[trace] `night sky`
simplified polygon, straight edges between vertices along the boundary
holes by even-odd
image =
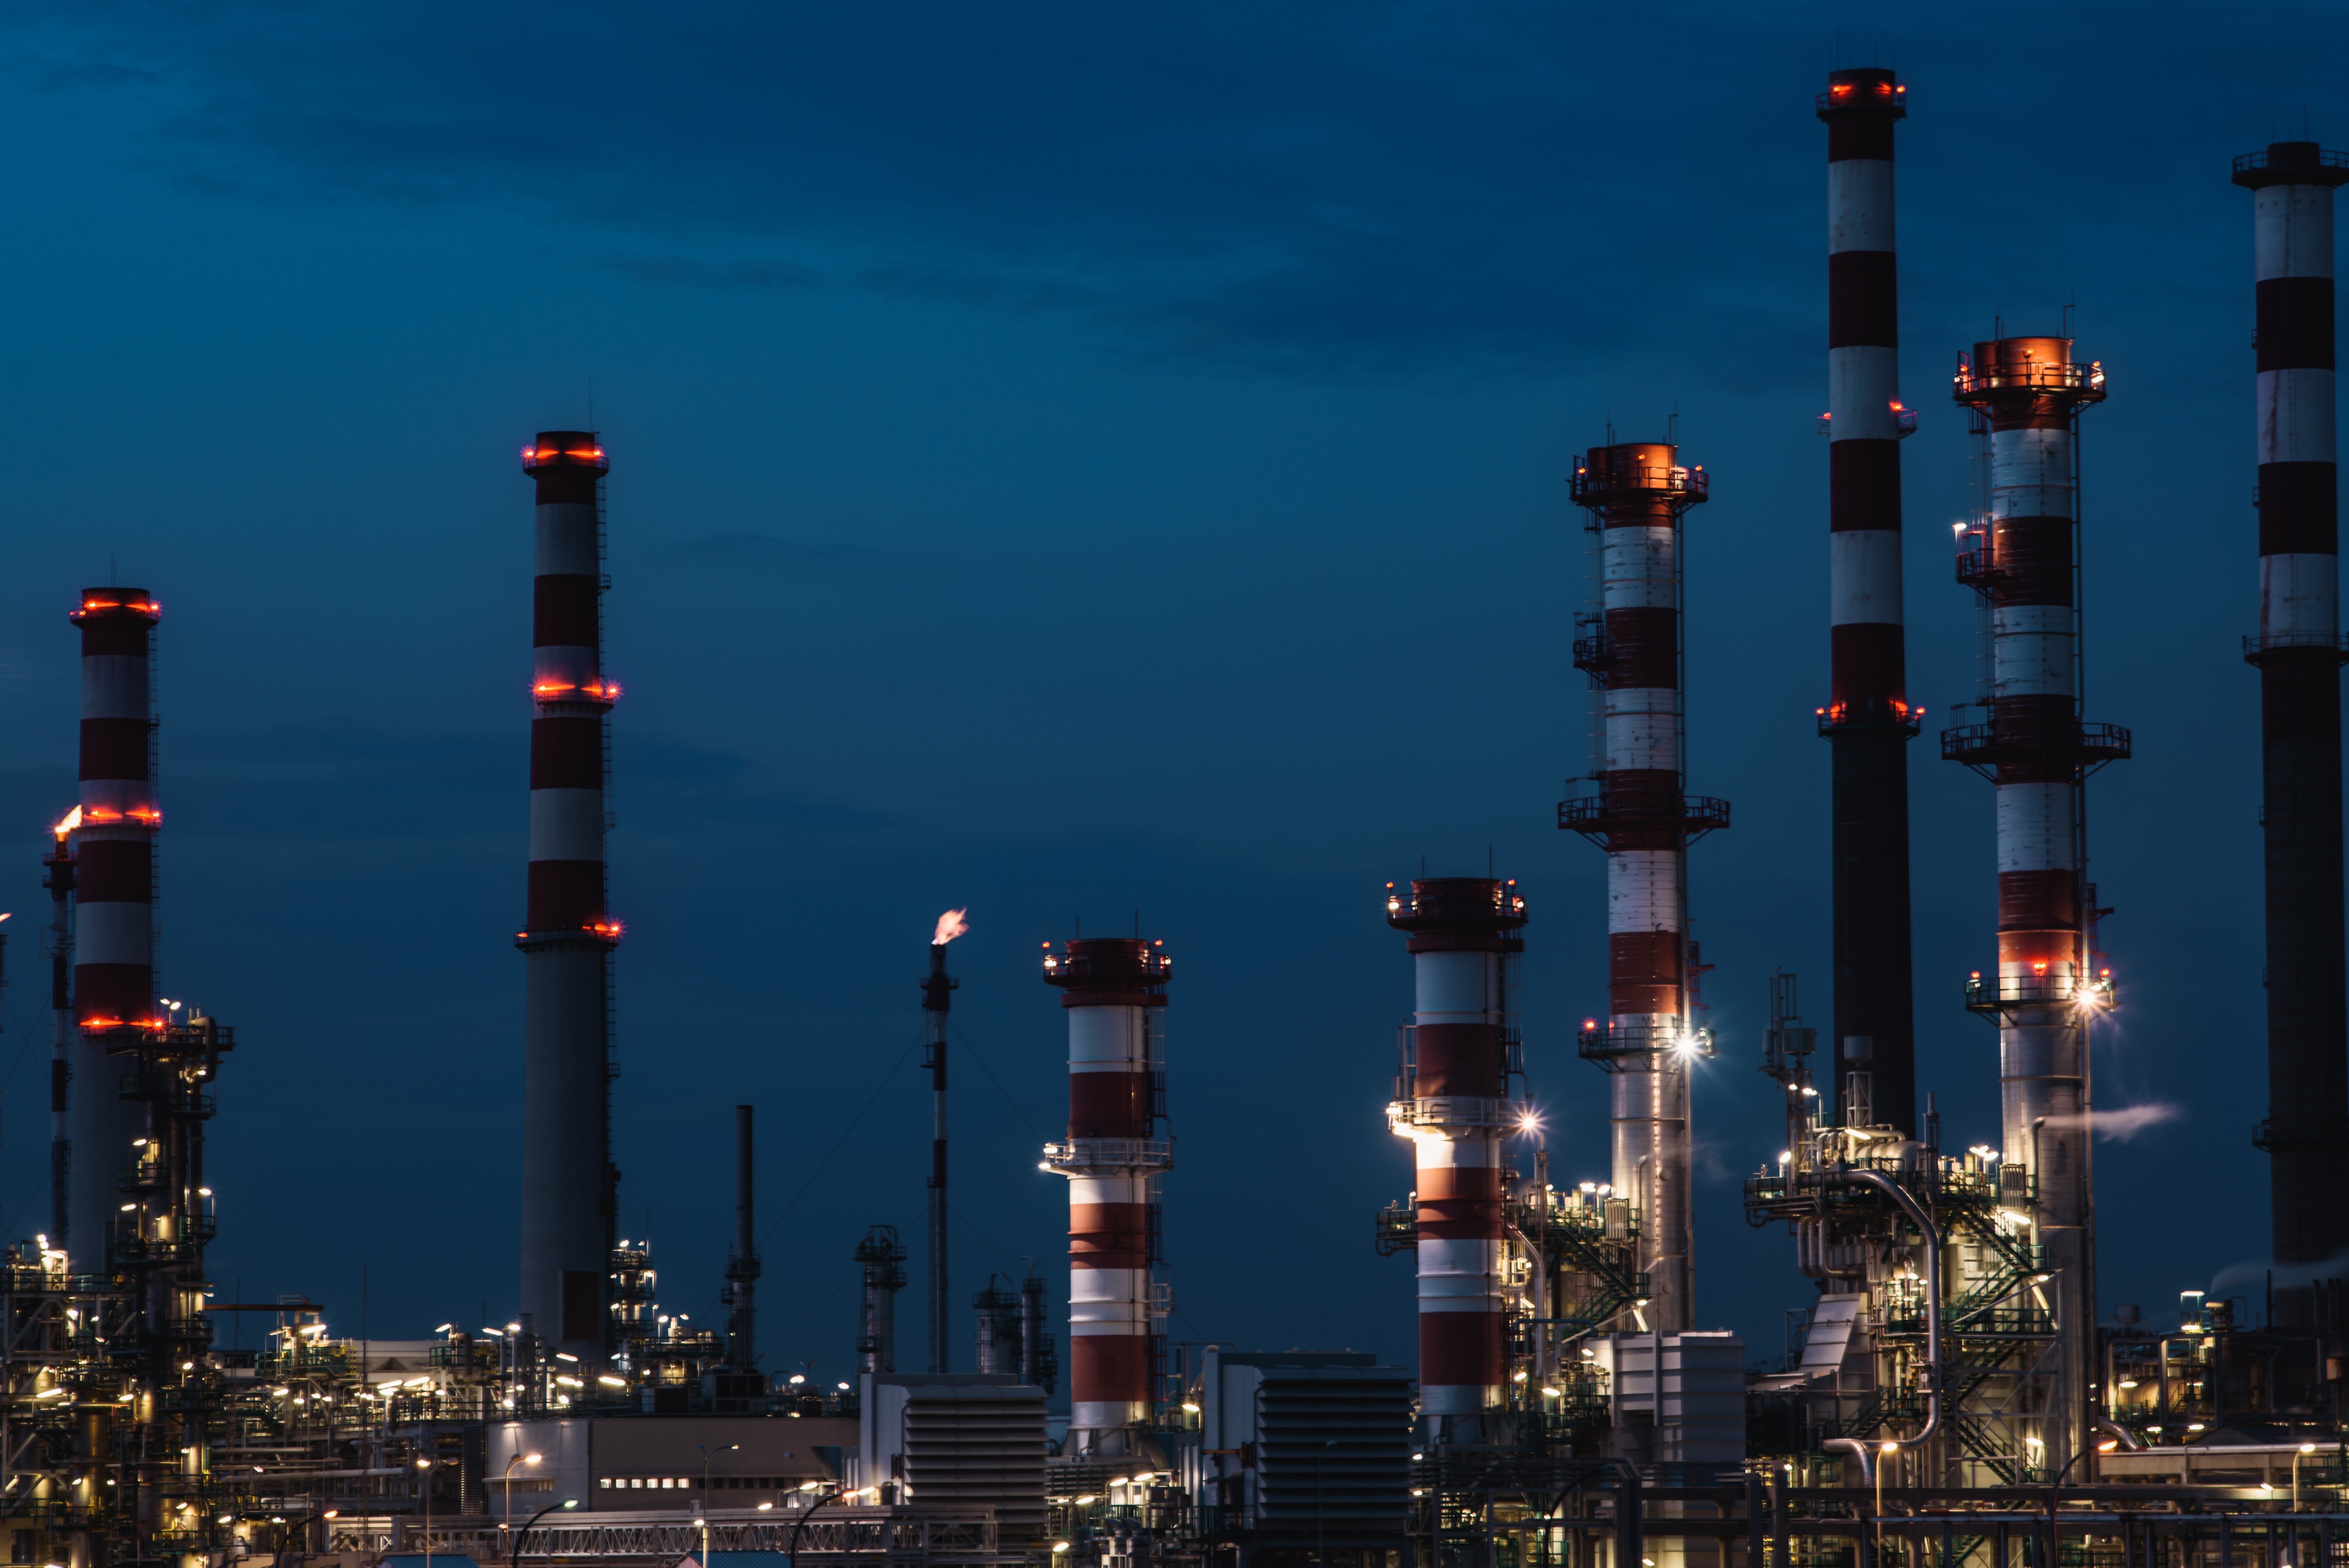
[[[1957,350],[2008,328],[2056,332],[2103,360],[2111,401],[2084,417],[2088,716],[2133,727],[2137,756],[2091,786],[2095,872],[2125,1006],[2095,1052],[2103,1107],[2176,1107],[2098,1152],[2105,1304],[2147,1307],[2214,1281],[2257,1302],[2267,1240],[2255,681],[2237,639],[2256,627],[2250,201],[2228,160],[2308,127],[2348,142],[2334,72],[2349,32],[2338,7],[1411,5],[102,5],[9,8],[0,98],[0,902],[16,912],[0,1069],[0,1234],[46,1222],[45,826],[73,802],[78,590],[110,578],[162,603],[162,985],[234,1024],[212,1172],[223,1219],[212,1257],[224,1298],[305,1292],[378,1338],[513,1312],[533,431],[594,421],[613,453],[607,667],[626,684],[615,723],[624,1233],[651,1235],[663,1302],[714,1325],[731,1201],[731,1106],[757,1104],[765,1365],[845,1376],[854,1334],[851,1251],[868,1223],[894,1222],[918,1250],[928,1097],[917,1068],[924,944],[939,911],[968,905],[972,933],[955,946],[957,1364],[969,1366],[968,1300],[1033,1258],[1064,1287],[1064,1182],[1034,1164],[1061,1127],[1066,1037],[1038,944],[1070,933],[1163,936],[1173,954],[1168,1332],[1249,1348],[1355,1348],[1414,1357],[1410,1264],[1373,1255],[1371,1213],[1411,1185],[1408,1147],[1384,1130],[1410,962],[1382,917],[1382,883],[1489,856],[1527,892],[1526,1055],[1561,1178],[1603,1176],[1604,1081],[1574,1055],[1578,1019],[1604,1007],[1602,861],[1553,826],[1566,778],[1587,767],[1585,679],[1568,666],[1584,539],[1563,483],[1578,446],[1665,435],[1716,477],[1688,532],[1690,788],[1734,802],[1736,826],[1694,851],[1691,882],[1718,1057],[1697,1089],[1699,1316],[1783,1351],[1785,1314],[1811,1297],[1783,1234],[1749,1232],[1737,1178],[1775,1156],[1779,1091],[1757,1072],[1768,975],[1801,975],[1806,1014],[1826,1016],[1825,133],[1810,111],[1835,62],[1897,65],[1912,117],[1899,130],[1910,694],[1930,732],[1974,694],[1974,613],[1951,577],[1948,525],[1968,505],[1964,417],[1946,398]],[[1920,1086],[1939,1091],[1951,1147],[1996,1138],[1994,1033],[1961,1009],[1961,981],[1994,957],[1991,789],[1912,747]],[[900,1299],[901,1366],[919,1367],[921,1280]]]

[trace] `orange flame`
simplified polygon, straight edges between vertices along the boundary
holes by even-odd
[[[61,840],[80,827],[82,820],[81,808],[78,805],[54,826],[53,830],[56,837]]]
[[[951,909],[939,915],[936,925],[932,946],[941,946],[968,932],[967,909]]]

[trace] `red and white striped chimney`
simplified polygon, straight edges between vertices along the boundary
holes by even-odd
[[[1916,1130],[1906,747],[1920,727],[1905,696],[1899,439],[1914,424],[1899,399],[1894,196],[1894,129],[1905,114],[1905,90],[1888,69],[1834,70],[1816,108],[1828,130],[1828,256],[1831,679],[1829,705],[1819,714],[1819,731],[1831,744],[1831,846],[1834,971],[1833,1032],[1838,1057],[1868,1063],[1866,1077],[1834,1074],[1837,1110],[1847,1118],[1864,1113],[1846,1098],[1862,1082],[1869,1088],[1868,1119],[1912,1135]]]
[[[1065,1453],[1114,1455],[1136,1451],[1127,1430],[1152,1417],[1157,1354],[1152,1266],[1158,1259],[1157,1180],[1171,1168],[1171,1143],[1163,1131],[1164,985],[1172,966],[1162,943],[1133,938],[1071,938],[1057,954],[1045,944],[1042,977],[1061,989],[1069,1024],[1070,1116],[1067,1143],[1046,1146],[1044,1166],[1070,1178],[1070,1343],[1071,1415]]]
[[[128,1032],[161,1026],[154,980],[154,857],[160,816],[153,786],[151,649],[160,609],[142,588],[88,588],[69,618],[82,632],[79,822],[75,830],[76,905],[74,1011],[79,1032],[71,1074],[72,1151],[67,1244],[75,1273],[102,1273],[120,1200],[119,1181],[134,1140],[146,1133],[144,1107],[114,1092],[122,1069],[109,1054]]]
[[[1514,1053],[1515,964],[1527,912],[1514,882],[1484,878],[1436,878],[1413,881],[1408,901],[1389,890],[1390,925],[1409,934],[1415,975],[1415,1007],[1407,1080],[1389,1111],[1391,1129],[1414,1144],[1422,1441],[1476,1445],[1506,1440],[1504,1290],[1503,1140],[1524,1114],[1509,1094]]]
[[[523,468],[537,490],[530,832],[526,923],[515,944],[526,954],[525,1078],[520,1298],[522,1310],[540,1340],[590,1362],[603,1357],[609,1336],[605,1281],[616,1233],[617,1179],[610,1148],[610,964],[621,930],[606,911],[606,721],[618,689],[601,671],[600,594],[603,590],[600,485],[609,462],[592,431],[546,431],[523,450]]]
[[[2129,755],[2129,732],[2116,726],[2084,724],[2080,718],[2076,438],[2078,412],[2106,397],[2102,366],[2075,363],[2067,337],[2014,337],[1977,344],[1955,377],[1954,397],[1975,411],[1988,441],[1988,515],[1960,558],[1960,575],[1987,603],[1992,656],[1988,721],[1944,731],[1942,755],[1977,769],[1995,785],[1998,974],[1970,987],[1969,1004],[1999,1026],[2004,1166],[2028,1171],[2034,1233],[2046,1249],[2054,1317],[2070,1375],[2044,1408],[2048,1466],[2067,1464],[2088,1436],[2085,1373],[2094,1355],[2093,1308],[2086,1288],[2088,1185],[2085,1028],[2111,995],[2092,967],[2082,780],[2097,767]]]
[[[1703,467],[1684,465],[1670,443],[1621,443],[1590,449],[1573,475],[1571,492],[1599,535],[1603,602],[1595,636],[1578,640],[1575,658],[1598,684],[1604,750],[1592,773],[1601,792],[1561,803],[1559,826],[1582,833],[1608,853],[1609,1013],[1604,1026],[1592,1019],[1580,1033],[1580,1054],[1609,1075],[1613,1186],[1638,1212],[1640,1267],[1651,1282],[1642,1321],[1650,1330],[1674,1334],[1693,1328],[1689,1070],[1710,1045],[1692,1022],[1692,951],[1688,924],[1687,846],[1696,839],[1730,822],[1727,801],[1685,793],[1682,652],[1682,521],[1688,509],[1707,500],[1710,484]]]
[[[2345,983],[2342,753],[2338,573],[2333,234],[2335,189],[2349,180],[2349,156],[2305,141],[2279,143],[2234,160],[2233,181],[2254,191],[2260,632],[2243,649],[2261,677],[2269,1111],[2255,1139],[2270,1157],[2273,1262],[2292,1277],[2273,1291],[2273,1321],[2302,1332],[2324,1326],[2318,1285],[2302,1282],[2312,1265],[2336,1278],[2349,1243],[2349,983]],[[2336,1320],[2323,1355],[2339,1357],[2344,1336]]]

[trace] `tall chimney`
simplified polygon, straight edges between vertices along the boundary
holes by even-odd
[[[947,1093],[947,1035],[952,993],[959,984],[947,974],[947,940],[938,940],[929,947],[930,969],[923,984],[926,1065],[932,1077],[934,1136],[928,1184],[927,1242],[928,1250],[927,1318],[929,1372],[943,1373],[950,1371],[948,1280]]]
[[[71,1003],[72,929],[71,901],[75,886],[75,868],[68,823],[78,820],[78,812],[54,828],[55,844],[51,853],[44,857],[45,882],[52,897],[52,921],[47,934],[53,1050],[50,1075],[51,1133],[50,1159],[51,1186],[50,1244],[63,1250],[69,1246],[71,1143],[70,1117],[70,1083],[78,1033]]]
[[[1899,399],[1894,208],[1894,124],[1905,116],[1905,90],[1887,69],[1834,70],[1816,108],[1828,130],[1828,286],[1831,695],[1818,725],[1831,747],[1831,841],[1834,965],[1833,1040],[1868,1066],[1864,1078],[1835,1074],[1838,1113],[1854,1114],[1842,1097],[1863,1085],[1872,1093],[1869,1119],[1913,1137],[1916,1128],[1906,748],[1920,723],[1905,700],[1899,440],[1914,425]]]
[[[536,480],[536,521],[530,842],[525,928],[515,938],[526,959],[524,1120],[520,1294],[522,1311],[545,1343],[592,1364],[602,1360],[611,1336],[605,1280],[616,1235],[618,1172],[611,1159],[609,1081],[615,1073],[610,994],[612,954],[621,929],[607,913],[605,867],[607,720],[618,689],[601,671],[602,480],[609,466],[600,441],[592,431],[545,431],[523,451],[523,469]]]
[[[2349,997],[2345,997],[2340,666],[2345,652],[2339,627],[2333,192],[2349,178],[2349,155],[2300,140],[2235,159],[2233,181],[2254,192],[2259,542],[2261,574],[2261,631],[2245,640],[2244,657],[2261,672],[2269,1112],[2253,1140],[2270,1155],[2272,1255],[2279,1273],[2307,1270],[2349,1253],[2349,1213],[2340,1197],[2349,1187]],[[2295,1280],[2275,1289],[2274,1321],[2305,1332],[2328,1326],[2315,1306],[2316,1286]],[[2336,1320],[2328,1354],[2344,1353]]]
[[[757,1252],[753,1206],[753,1107],[738,1104],[735,1118],[737,1147],[737,1234],[725,1274],[731,1309],[729,1334],[729,1364],[736,1373],[755,1373],[757,1361],[755,1326],[755,1282],[761,1274],[761,1262]]]
[[[70,618],[82,631],[79,823],[74,830],[76,910],[74,1004],[78,1034],[69,1077],[82,1088],[70,1096],[71,1145],[79,1154],[71,1163],[67,1225],[74,1272],[104,1273],[121,1197],[119,1180],[147,1125],[144,1107],[114,1092],[123,1068],[109,1055],[144,1030],[162,1026],[154,990],[154,857],[160,816],[153,786],[151,649],[160,608],[142,588],[88,588]]]
[[[2090,1201],[2085,1028],[2110,998],[2110,986],[2092,965],[2093,889],[2087,884],[2083,782],[2090,771],[2129,754],[2128,731],[2080,719],[2076,422],[2081,409],[2105,398],[2102,366],[2075,363],[2067,337],[2014,337],[1977,344],[1959,370],[1953,392],[1988,440],[1986,517],[1960,538],[1959,575],[1988,606],[1991,654],[1988,721],[1944,731],[1942,755],[1986,776],[1995,786],[1998,970],[1969,986],[1969,1005],[1999,1026],[2003,1170],[2031,1178],[2027,1188],[2004,1176],[2003,1205],[2030,1211],[2049,1277],[2044,1285],[2063,1346],[2061,1382],[2047,1389],[2018,1393],[2015,1408],[2045,1411],[2046,1467],[2068,1465],[2088,1437],[2087,1389],[2096,1357],[2086,1234]]]
[[[1071,1105],[1068,1142],[1045,1146],[1045,1167],[1070,1178],[1070,1368],[1071,1415],[1064,1453],[1112,1456],[1141,1451],[1130,1429],[1152,1416],[1157,1349],[1152,1265],[1158,1261],[1157,1182],[1171,1167],[1171,1141],[1163,1135],[1160,1091],[1164,1079],[1163,990],[1172,967],[1162,944],[1136,938],[1071,938],[1058,955],[1045,944],[1043,978],[1061,989],[1069,1024]]]
[[[1419,1436],[1426,1443],[1477,1445],[1510,1441],[1506,1398],[1502,1141],[1516,1119],[1508,1091],[1516,1045],[1514,1027],[1515,961],[1525,946],[1517,934],[1528,917],[1514,882],[1483,878],[1437,878],[1412,882],[1408,902],[1389,889],[1389,923],[1409,934],[1415,975],[1415,1012],[1407,1076],[1389,1110],[1391,1129],[1414,1145],[1416,1174],[1416,1249],[1422,1426]]]
[[[1693,1328],[1689,1078],[1692,1062],[1711,1052],[1710,1037],[1692,1025],[1693,949],[1688,932],[1686,849],[1694,839],[1730,823],[1728,802],[1684,793],[1682,645],[1682,523],[1688,508],[1706,500],[1709,482],[1703,467],[1684,465],[1670,443],[1629,443],[1592,449],[1573,475],[1571,493],[1599,537],[1603,603],[1594,635],[1578,640],[1575,657],[1598,686],[1604,752],[1593,772],[1601,792],[1561,803],[1559,826],[1581,832],[1608,853],[1609,1009],[1604,1026],[1593,1020],[1580,1031],[1580,1054],[1609,1074],[1613,1187],[1639,1211],[1640,1267],[1650,1277],[1650,1298],[1640,1307],[1650,1330],[1672,1334]]]

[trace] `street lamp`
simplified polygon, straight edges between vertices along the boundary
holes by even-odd
[[[830,1494],[818,1499],[800,1513],[787,1543],[787,1568],[796,1568],[796,1547],[802,1530],[815,1511],[827,1503],[843,1501],[848,1493],[836,1490]],[[702,1568],[709,1568],[706,1559]]]
[[[2292,1500],[2291,1508],[2293,1512],[2299,1511],[2301,1504],[2300,1465],[2302,1458],[2315,1451],[2316,1446],[2313,1442],[2304,1442],[2299,1446],[2292,1461]]]
[[[527,1532],[548,1513],[560,1510],[577,1509],[580,1501],[575,1498],[567,1498],[550,1504],[537,1511],[514,1538],[511,1562],[517,1562],[525,1547]]]
[[[696,1504],[701,1515],[702,1551],[702,1568],[708,1568],[710,1550],[708,1493],[709,1490],[709,1479],[710,1464],[716,1454],[705,1445],[695,1445],[703,1456],[702,1486]],[[740,1444],[731,1444],[714,1451],[720,1452],[739,1451]]]
[[[502,1477],[505,1491],[505,1506],[500,1528],[509,1533],[508,1558],[512,1562],[512,1547],[511,1530],[512,1501],[511,1484],[512,1470],[517,1463],[535,1465],[541,1462],[542,1455],[535,1453],[510,1457]]]

